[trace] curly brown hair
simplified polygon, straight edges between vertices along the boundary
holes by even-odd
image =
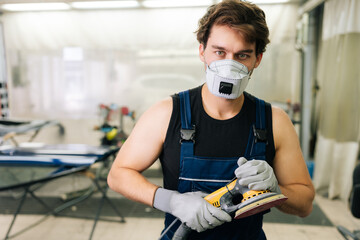
[[[226,25],[238,31],[242,34],[246,41],[253,43],[255,41],[256,50],[256,54],[264,53],[266,49],[266,45],[270,42],[269,37],[269,32],[265,18],[265,13],[257,5],[247,2],[239,0],[225,0],[209,7],[207,12],[199,21],[199,29],[195,32],[197,35],[197,40],[206,47],[209,36],[213,25]]]

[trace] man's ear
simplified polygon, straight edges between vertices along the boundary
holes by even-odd
[[[259,53],[256,57],[256,62],[254,68],[257,68],[259,66],[263,56],[263,53]]]
[[[201,43],[199,47],[199,56],[201,61],[205,63],[205,56],[204,58],[205,47],[203,43]]]

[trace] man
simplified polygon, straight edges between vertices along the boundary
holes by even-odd
[[[283,212],[304,217],[311,213],[314,190],[302,156],[297,135],[289,118],[282,110],[255,98],[244,91],[251,74],[259,65],[267,44],[269,34],[263,11],[253,4],[236,0],[226,0],[218,4],[213,5],[199,22],[197,37],[200,43],[199,55],[206,68],[206,83],[199,87],[164,100],[156,104],[143,114],[117,156],[108,177],[108,181],[110,188],[133,200],[149,205],[166,212],[165,226],[162,239],[171,239],[181,221],[194,230],[190,235],[190,239],[266,239],[262,229],[262,213],[236,220],[224,211],[209,204],[203,198],[205,193],[211,193],[236,177],[242,186],[256,190],[269,190],[283,194],[288,197],[288,201],[277,207]],[[154,185],[140,174],[160,157],[164,178],[164,188]]]

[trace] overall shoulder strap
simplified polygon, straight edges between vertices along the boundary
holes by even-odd
[[[265,107],[265,103],[262,99],[255,98],[256,106],[256,119],[255,124],[253,124],[249,134],[248,143],[245,154],[245,158],[249,160],[253,159],[266,160],[266,151],[267,139],[266,120]]]
[[[181,125],[181,142],[186,141],[190,141],[194,142],[195,132],[195,127],[192,123],[191,120],[191,109],[189,91],[187,90],[188,91],[181,92],[179,93],[180,99],[180,105]]]
[[[189,92],[188,90],[179,93],[180,100],[180,104],[181,122],[181,128],[184,129],[190,129],[192,128],[191,121],[191,112],[190,99]]]
[[[266,126],[265,107],[265,103],[263,100],[256,98],[255,97],[256,103],[256,120],[254,132],[255,136],[256,137],[258,141],[266,141]]]
[[[181,154],[181,159],[186,156],[193,156],[195,137],[195,126],[192,124],[191,119],[191,108],[190,101],[189,90],[186,91],[182,92],[179,93],[180,100],[180,104],[181,126],[180,132]]]

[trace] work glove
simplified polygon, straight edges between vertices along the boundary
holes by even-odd
[[[154,207],[162,211],[169,213],[178,218],[190,228],[195,231],[200,232],[213,228],[222,224],[225,222],[229,222],[232,220],[231,216],[224,211],[220,209],[213,206],[204,199],[207,194],[200,192],[191,192],[180,194],[182,193],[161,188],[158,188],[155,194],[154,203]]]
[[[247,161],[245,157],[240,157],[237,162],[239,167],[234,172],[236,176],[239,180],[239,184],[252,190],[269,190],[277,193],[281,193],[276,176],[275,175],[273,169],[266,161],[262,160],[255,160]]]

